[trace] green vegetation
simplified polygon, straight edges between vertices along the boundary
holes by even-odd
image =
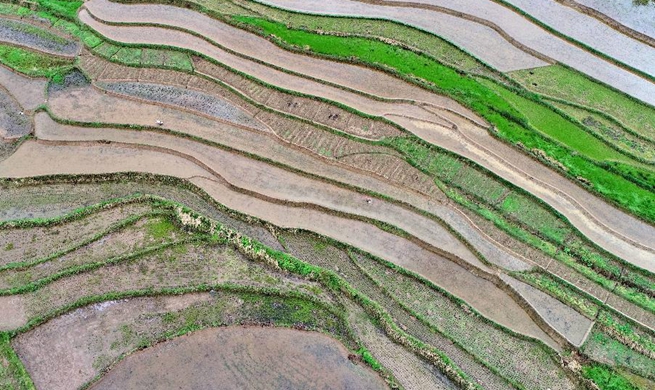
[[[594,110],[583,108],[577,105],[555,101],[550,101],[549,103],[577,121],[584,124],[586,130],[595,136],[604,140],[623,152],[642,162],[652,165],[655,161],[655,145],[651,142],[639,137],[627,129],[620,123],[614,119]]]
[[[365,362],[376,371],[380,371],[382,369],[382,365],[372,356],[370,352],[363,347],[356,352],[361,355],[363,361]]]
[[[614,367],[622,367],[639,375],[649,379],[655,379],[655,365],[653,365],[653,360],[627,346],[603,332],[599,331],[596,327],[589,336],[587,340],[581,349],[584,354],[590,357],[594,360],[610,364]]]
[[[25,368],[13,349],[10,342],[10,336],[6,333],[2,332],[0,335],[0,390],[34,390],[35,387]]]
[[[598,386],[600,390],[640,390],[619,373],[604,365],[596,364],[592,364],[583,367],[582,371],[582,375],[586,378],[591,380]]]
[[[40,6],[42,10],[47,11],[55,15],[72,21],[76,20],[76,15],[77,11],[83,3],[82,1],[62,0],[35,0]]]
[[[651,168],[612,148],[602,141],[585,131],[583,127],[575,124],[558,114],[548,107],[525,98],[504,87],[487,80],[479,79],[479,82],[494,90],[503,98],[524,114],[531,125],[543,134],[599,163],[611,162],[616,171],[629,179],[638,180],[638,183],[646,188],[652,188],[655,184],[655,179]],[[548,145],[544,144],[537,146],[543,150],[547,150]],[[564,161],[563,156],[556,159],[560,162]],[[639,180],[642,176],[645,180]],[[626,167],[626,163],[631,165]]]
[[[597,304],[568,286],[566,286],[549,275],[542,271],[515,273],[514,276],[542,290],[547,292],[561,301],[572,307],[590,319],[595,319],[600,309]]]
[[[158,219],[153,219],[149,220],[145,227],[149,236],[153,238],[158,239],[169,237],[177,228],[172,222],[169,218],[160,218]]]
[[[127,47],[123,47],[112,57],[117,61],[123,63],[127,65],[138,65],[141,63],[142,49],[138,48]]]
[[[510,72],[509,75],[527,88],[544,95],[574,103],[601,111],[611,116],[636,133],[655,142],[655,108],[631,98],[621,93],[590,79],[579,73],[560,65],[554,65],[532,69]]]
[[[310,15],[286,11],[254,2],[239,0],[233,1],[257,15],[249,15],[264,17],[284,24],[293,29],[320,32],[346,34],[356,36],[377,38],[383,37],[388,41],[420,51],[436,60],[460,71],[506,81],[504,76],[453,44],[440,37],[428,32],[412,27],[406,26],[396,22],[375,19],[357,18],[357,22],[353,23],[353,18]],[[226,1],[190,0],[217,12],[221,12]],[[231,10],[231,14],[245,15],[238,10]]]
[[[655,221],[655,194],[612,172],[560,144],[551,141],[532,128],[524,113],[519,111],[489,87],[428,57],[400,47],[387,44],[373,39],[324,35],[298,30],[289,29],[284,24],[253,17],[236,16],[232,19],[242,26],[255,28],[267,36],[273,36],[279,44],[346,61],[357,61],[385,69],[391,69],[399,75],[413,79],[417,77],[427,81],[438,92],[443,93],[474,110],[497,128],[499,136],[510,142],[521,145],[529,151],[537,150],[561,164],[570,176],[574,178],[582,177],[593,189],[638,215],[650,221]],[[622,168],[618,170],[623,174],[639,174]],[[646,182],[648,178],[635,178],[635,182]]]
[[[63,75],[73,67],[73,59],[65,59],[31,51],[26,49],[0,44],[0,63],[1,63],[19,72],[32,77],[46,77],[56,82],[63,82]]]

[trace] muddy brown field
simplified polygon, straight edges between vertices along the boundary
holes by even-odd
[[[167,389],[180,387],[209,388],[216,386],[227,389],[249,388],[256,389],[285,388],[304,389],[315,388],[318,382],[320,388],[345,389],[385,389],[385,383],[369,369],[348,359],[348,353],[338,342],[322,334],[283,329],[231,327],[202,331],[161,344],[144,352],[136,353],[117,365],[109,374],[91,388],[95,389],[136,388]]]

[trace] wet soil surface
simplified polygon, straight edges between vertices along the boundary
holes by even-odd
[[[265,127],[251,115],[227,101],[219,99],[213,96],[197,91],[170,86],[147,83],[125,82],[118,83],[100,83],[99,87],[113,92],[146,100],[156,102],[178,106],[197,111],[213,117],[253,128],[258,128],[265,131]]]
[[[357,365],[348,360],[348,352],[337,341],[319,333],[305,332],[287,329],[230,327],[205,330],[164,343],[131,356],[120,363],[92,388],[96,390],[109,389],[136,389],[140,388],[159,389],[183,388],[268,389],[382,389],[387,387],[376,374],[362,365]]]
[[[29,116],[24,113],[23,109],[15,99],[0,85],[0,138],[11,139],[19,138],[27,134],[29,134],[32,129],[32,124]]]

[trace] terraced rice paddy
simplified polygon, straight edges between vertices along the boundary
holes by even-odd
[[[650,389],[655,387],[655,182],[653,37],[644,19],[589,0],[418,1],[334,0],[317,2],[232,0],[88,0],[84,2],[43,0],[0,6],[0,389],[228,388],[435,389]]]

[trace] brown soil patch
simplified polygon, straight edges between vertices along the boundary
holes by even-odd
[[[47,80],[37,79],[31,79],[18,74],[1,65],[0,66],[0,84],[8,90],[11,94],[20,104],[24,108],[28,110],[32,110],[45,101],[45,88],[47,84]]]
[[[183,307],[210,300],[209,294],[193,294],[182,296],[149,298],[104,302],[84,307],[58,317],[16,338],[12,343],[31,376],[37,388],[50,389],[67,389],[78,388],[99,373],[99,367],[94,367],[96,362],[111,361],[126,352],[120,327],[141,314],[147,313],[152,314],[177,310]],[[114,342],[116,347],[110,348]]]
[[[516,280],[510,277],[502,278],[515,289],[536,311],[545,321],[548,325],[566,338],[570,342],[577,347],[581,346],[585,340],[587,333],[593,325],[593,322],[567,305],[527,284]]]
[[[138,172],[155,173],[185,178],[196,176],[211,176],[204,170],[186,160],[181,158],[152,151],[101,145],[97,144],[80,146],[65,145],[55,146],[32,141],[27,141],[9,158],[0,163],[0,176],[9,177],[24,177],[59,174],[94,174],[116,172]],[[80,162],[85,159],[91,164],[81,167]],[[50,163],[57,160],[56,165]]]
[[[209,388],[220,384],[220,388],[283,389],[382,389],[387,387],[378,375],[362,365],[352,363],[348,358],[348,351],[337,341],[319,333],[298,331],[289,329],[229,327],[205,330],[161,344],[129,357],[108,373],[93,389],[138,388],[162,389],[181,388]]]
[[[20,296],[0,296],[0,312],[3,314],[0,317],[0,331],[13,330],[25,324],[28,320],[26,311],[24,305],[24,299]]]

